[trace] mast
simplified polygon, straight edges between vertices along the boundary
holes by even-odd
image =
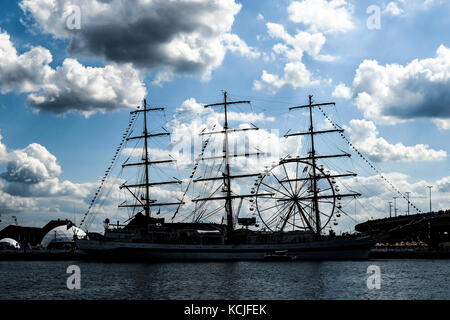
[[[289,110],[309,108],[309,131],[290,134],[287,134],[283,137],[300,136],[306,135],[310,136],[311,150],[308,157],[300,157],[281,160],[280,164],[292,162],[309,162],[312,168],[310,177],[306,179],[311,181],[311,185],[312,197],[301,197],[300,199],[308,199],[312,200],[313,205],[314,227],[309,225],[310,230],[315,234],[316,238],[320,238],[322,227],[320,215],[319,199],[326,198],[355,197],[361,195],[358,193],[353,193],[324,196],[320,196],[317,184],[320,179],[325,179],[334,177],[357,176],[354,173],[333,175],[319,175],[317,172],[317,160],[326,158],[349,157],[352,155],[345,153],[341,154],[321,155],[317,155],[315,144],[314,135],[319,134],[324,134],[336,132],[341,133],[345,131],[342,129],[314,131],[313,114],[313,108],[316,107],[335,105],[334,102],[315,104],[313,104],[312,95],[309,95],[309,104],[305,105],[290,107]],[[301,179],[295,179],[287,180],[285,181],[305,180],[305,178]]]
[[[152,161],[149,158],[149,138],[156,137],[168,136],[171,134],[167,132],[150,133],[147,122],[147,112],[158,111],[163,111],[165,108],[157,107],[149,108],[147,105],[147,101],[145,98],[143,102],[144,106],[142,110],[138,108],[130,113],[135,114],[143,112],[143,117],[144,123],[142,135],[130,137],[126,137],[126,141],[137,139],[144,139],[143,154],[143,162],[131,163],[126,163],[122,164],[122,168],[133,166],[144,166],[145,170],[144,178],[144,182],[142,183],[127,184],[126,182],[119,187],[121,189],[125,188],[133,197],[136,202],[135,204],[128,204],[126,201],[119,205],[120,208],[128,208],[143,207],[146,217],[151,217],[151,207],[172,206],[184,204],[184,201],[163,203],[150,199],[150,188],[161,185],[172,184],[180,184],[183,182],[179,180],[165,181],[150,181],[150,170],[151,166],[172,163],[176,160],[167,159]],[[145,198],[139,198],[137,194],[131,189],[136,188],[141,188],[145,187]]]
[[[144,136],[146,137],[144,140],[145,163],[145,186],[146,190],[145,209],[145,215],[150,218],[150,206],[149,185],[149,171],[148,150],[148,143],[147,138],[148,134],[147,127],[147,102],[145,98],[144,101]]]
[[[225,205],[227,216],[227,229],[229,235],[233,232],[233,217],[232,208],[231,187],[230,168],[229,164],[228,137],[228,127],[227,104],[227,93],[228,92],[224,91],[224,129],[225,133],[224,142],[224,146],[223,150],[225,158],[225,169],[224,182],[226,186],[226,201]]]
[[[231,238],[233,233],[234,227],[232,204],[232,200],[236,198],[242,199],[248,197],[266,196],[273,195],[269,193],[259,194],[233,195],[231,184],[231,179],[259,176],[261,173],[237,175],[233,176],[231,173],[230,164],[230,157],[235,157],[255,155],[260,155],[265,154],[260,152],[254,153],[236,154],[230,155],[229,150],[228,134],[231,132],[235,132],[253,130],[260,130],[256,127],[240,129],[230,129],[228,122],[228,109],[230,105],[239,104],[250,104],[250,101],[227,101],[227,92],[223,91],[224,101],[221,103],[209,104],[204,106],[205,108],[219,106],[224,106],[224,125],[222,131],[203,133],[201,135],[219,134],[220,133],[224,134],[223,149],[223,155],[219,157],[202,158],[201,160],[208,160],[220,158],[223,158],[225,162],[224,172],[222,172],[223,177],[200,178],[192,181],[194,182],[218,180],[223,180],[223,184],[225,193],[225,197],[214,197],[193,199],[192,202],[204,201],[225,200],[225,208],[227,220],[226,230],[228,242]]]
[[[312,95],[309,95],[309,104],[310,126],[311,148],[311,155],[313,174],[312,180],[313,184],[313,197],[314,211],[316,219],[316,234],[320,234],[321,228],[320,214],[318,200],[317,180],[316,167],[316,159],[314,141],[314,133],[312,113]]]

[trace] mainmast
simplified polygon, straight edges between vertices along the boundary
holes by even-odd
[[[328,175],[319,175],[317,172],[317,160],[319,159],[341,157],[350,157],[351,155],[346,153],[342,154],[320,155],[316,154],[314,135],[337,132],[342,133],[344,129],[338,129],[318,131],[314,131],[313,114],[313,108],[324,106],[335,105],[334,102],[315,104],[313,104],[312,95],[309,95],[309,104],[305,105],[290,107],[289,110],[309,108],[309,130],[306,132],[302,132],[284,135],[286,136],[284,137],[310,135],[311,149],[308,157],[300,157],[281,160],[281,163],[296,162],[310,162],[312,169],[310,178],[307,179],[312,181],[311,182],[312,199],[314,219],[314,227],[310,226],[311,230],[316,235],[316,239],[320,237],[322,228],[321,223],[319,203],[319,199],[328,198],[355,197],[361,195],[358,193],[353,193],[323,196],[319,195],[320,190],[317,185],[319,180],[336,177],[354,176],[357,175],[352,173],[348,174]],[[299,179],[293,179],[288,181],[301,180]]]
[[[210,132],[203,133],[200,135],[208,135],[221,133],[224,134],[223,149],[223,156],[203,158],[200,160],[208,160],[220,158],[223,158],[225,162],[224,172],[222,172],[223,177],[200,178],[192,181],[197,182],[215,180],[223,180],[223,183],[225,195],[224,197],[219,197],[201,198],[193,199],[194,202],[202,201],[225,200],[225,208],[227,220],[227,239],[230,240],[233,232],[234,226],[232,206],[232,200],[236,198],[244,199],[248,197],[267,196],[271,195],[270,193],[258,194],[234,195],[232,191],[231,184],[231,179],[260,176],[261,173],[236,175],[232,176],[230,168],[230,157],[236,157],[256,155],[263,155],[260,152],[254,153],[236,154],[230,155],[229,150],[229,145],[228,134],[231,132],[235,132],[252,130],[256,130],[260,129],[256,127],[240,129],[230,129],[228,122],[228,109],[230,105],[239,104],[250,104],[250,101],[227,101],[227,92],[223,92],[224,98],[224,102],[220,103],[210,104],[203,106],[206,108],[210,107],[223,106],[224,108],[224,125],[222,131]]]
[[[158,111],[162,111],[165,109],[160,107],[149,108],[147,105],[147,100],[144,98],[144,108],[142,109],[137,108],[136,110],[131,112],[131,114],[143,113],[143,117],[144,123],[142,135],[138,136],[128,137],[126,141],[137,139],[144,139],[143,156],[142,158],[143,162],[131,163],[124,163],[121,167],[138,166],[144,166],[145,170],[144,179],[144,183],[130,184],[123,183],[120,187],[120,189],[126,188],[132,195],[137,202],[136,204],[126,204],[125,202],[119,205],[119,207],[143,207],[146,216],[151,218],[151,207],[155,206],[168,206],[184,204],[184,202],[174,202],[164,203],[153,200],[150,199],[150,188],[156,186],[170,184],[181,184],[182,181],[178,180],[153,182],[150,181],[150,167],[155,165],[166,164],[176,162],[172,159],[166,159],[154,161],[149,161],[149,139],[155,137],[168,136],[171,134],[167,132],[149,133],[147,119],[147,112]],[[145,187],[145,197],[140,198],[131,190],[134,188],[141,188]]]

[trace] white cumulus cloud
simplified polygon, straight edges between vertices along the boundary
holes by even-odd
[[[146,96],[146,89],[142,81],[140,73],[129,64],[117,65],[108,65],[104,67],[86,67],[80,64],[77,60],[69,58],[65,59],[62,64],[54,69],[49,65],[52,61],[52,55],[47,49],[40,47],[35,47],[19,56],[7,32],[0,32],[0,89],[2,93],[13,91],[30,93],[28,97],[28,105],[38,110],[56,113],[64,113],[72,111],[78,111],[88,115],[99,111],[103,112],[136,106]]]
[[[353,7],[344,0],[304,0],[302,1],[294,1],[289,5],[288,10],[290,20],[297,23],[302,23],[310,27],[311,32],[335,33],[346,32],[353,29],[354,25],[352,17]]]
[[[406,146],[402,143],[391,144],[383,138],[378,136],[379,134],[374,123],[371,121],[354,119],[350,121],[349,127],[347,129],[351,135],[351,142],[364,154],[368,156],[371,160],[381,162],[409,162],[432,161],[439,161],[445,159],[447,155],[446,151],[442,150],[433,150],[427,145],[423,144],[419,144],[412,146]]]
[[[435,123],[439,130],[450,130],[450,119],[433,119],[434,124]]]
[[[398,4],[395,2],[392,1],[388,3],[383,11],[383,13],[390,14],[388,15],[396,16],[400,15],[404,13],[403,9],[399,8]]]
[[[309,33],[304,31],[298,30],[295,36],[289,34],[282,25],[274,23],[266,23],[269,36],[275,39],[279,39],[283,41],[274,45],[272,49],[273,53],[283,58],[287,61],[284,67],[284,72],[282,76],[272,74],[264,69],[260,80],[254,80],[254,90],[262,90],[266,88],[272,92],[276,92],[283,87],[289,86],[295,89],[299,87],[318,85],[321,81],[315,78],[302,61],[303,56],[305,52],[312,57],[318,60],[329,60],[330,56],[321,55],[320,52],[326,40],[322,33]]]
[[[7,171],[0,176],[7,181],[12,182],[36,183],[59,176],[61,173],[61,168],[57,162],[56,157],[49,152],[46,148],[39,144],[33,143],[23,149],[10,152],[7,158]]]
[[[351,91],[351,89],[344,84],[343,83],[339,83],[335,88],[332,94],[333,97],[346,99],[350,99],[352,94]]]
[[[352,86],[352,94],[358,107],[365,117],[380,123],[393,124],[418,118],[445,119],[450,119],[450,97],[448,90],[450,83],[450,49],[442,45],[438,48],[436,58],[416,59],[405,65],[393,64],[381,65],[375,60],[364,60],[357,69]]]
[[[46,111],[56,113],[63,113],[71,111],[79,111],[87,115],[100,111],[105,112],[125,108],[135,107],[146,95],[146,89],[137,70],[133,69],[131,65],[108,65],[102,68],[98,67],[86,67],[82,65],[76,60],[68,58],[63,61],[62,66],[56,68],[41,86],[41,90],[35,93],[30,94],[28,98],[28,102],[30,106],[42,111]]]
[[[31,50],[19,55],[10,38],[10,35],[4,31],[0,30],[0,91],[4,94],[11,91],[24,92],[28,92],[38,90],[43,80],[47,78],[52,71],[49,65],[52,60],[52,55],[47,49],[40,47],[33,47]]]
[[[429,9],[433,5],[444,2],[441,0],[398,0],[394,1],[390,1],[384,8],[383,13],[393,16],[405,16],[409,14],[423,11]]]

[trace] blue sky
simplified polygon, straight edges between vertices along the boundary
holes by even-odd
[[[434,185],[436,208],[449,208],[450,178],[448,152],[450,148],[450,40],[448,35],[450,3],[437,0],[356,1],[348,0],[223,1],[192,4],[186,1],[146,4],[142,1],[104,1],[101,8],[96,0],[54,1],[52,8],[46,7],[43,0],[20,0],[0,3],[1,48],[15,48],[16,55],[6,50],[0,53],[0,71],[0,213],[20,216],[24,224],[40,225],[51,218],[80,217],[86,208],[127,124],[129,110],[140,102],[146,93],[150,104],[166,107],[165,117],[169,122],[177,118],[184,102],[192,98],[198,103],[213,103],[221,100],[221,90],[227,90],[231,98],[252,100],[252,107],[240,107],[236,111],[274,117],[275,121],[257,123],[266,130],[278,129],[281,135],[289,129],[300,130],[296,121],[285,121],[288,106],[306,103],[308,94],[313,94],[316,101],[335,101],[338,107],[329,109],[330,116],[348,129],[347,134],[359,149],[404,192],[412,190],[416,205],[424,211],[427,207],[426,185]],[[374,206],[372,217],[386,216],[386,204],[395,193],[383,189],[364,200]],[[68,29],[67,21],[75,11],[66,12],[68,4],[80,9],[80,29]],[[369,189],[376,174],[356,158],[355,163]],[[366,12],[372,4],[379,8],[380,28],[369,28],[366,21],[374,14]],[[88,90],[77,83],[76,76],[82,74],[89,80],[102,78],[105,82],[97,82]],[[24,151],[31,143],[45,147],[44,151]],[[110,74],[123,79],[112,85],[107,84]],[[38,181],[46,192],[37,192],[31,184]],[[11,85],[11,74],[18,74],[22,77]],[[166,75],[165,81],[155,84],[158,75]],[[36,180],[20,180],[21,173]],[[62,66],[68,60],[75,62],[63,70]],[[43,186],[47,182],[53,184],[53,189]],[[272,77],[263,79],[264,72]],[[164,11],[168,17],[158,16]],[[293,73],[285,72],[291,66]]]

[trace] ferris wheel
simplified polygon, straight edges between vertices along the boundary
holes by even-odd
[[[268,170],[262,175],[257,188],[257,193],[272,193],[272,196],[262,197],[257,197],[255,201],[256,209],[261,221],[268,230],[273,232],[282,231],[295,230],[319,232],[326,228],[332,222],[337,224],[335,218],[340,213],[334,213],[341,208],[339,190],[333,177],[321,167],[315,166],[308,162],[304,161],[282,163],[282,162]]]

